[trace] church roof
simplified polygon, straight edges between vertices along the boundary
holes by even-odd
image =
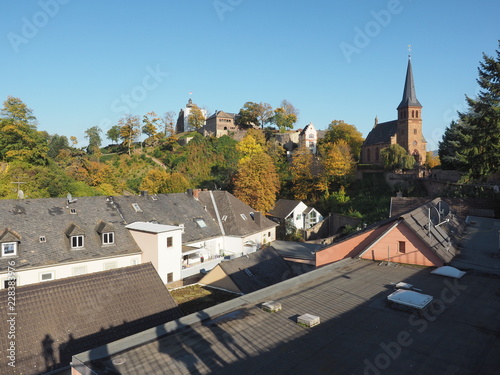
[[[402,100],[397,109],[404,108],[410,106],[418,107],[422,107],[416,96],[416,93],[413,78],[411,60],[409,58],[406,77]]]
[[[397,119],[392,121],[382,123],[378,123],[370,132],[367,137],[363,145],[367,146],[379,144],[386,144],[390,143],[390,138],[396,134],[397,130]]]

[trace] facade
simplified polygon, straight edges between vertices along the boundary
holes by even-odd
[[[309,149],[314,156],[317,152],[318,133],[313,124],[314,123],[309,123],[299,134],[299,145],[302,145]]]
[[[412,70],[411,60],[409,58],[402,100],[397,108],[398,116],[396,120],[380,123],[376,117],[374,125],[363,144],[361,154],[361,162],[364,164],[383,164],[380,155],[380,151],[384,148],[388,147],[393,144],[398,144],[414,156],[418,166],[424,164],[426,160],[426,143],[422,130],[422,106],[418,100],[416,94]]]
[[[309,207],[301,201],[295,200],[279,199],[276,203],[274,208],[269,212],[268,217],[282,225],[286,225],[288,223],[295,228],[299,230],[308,229],[323,220],[323,217],[315,208]]]
[[[192,108],[195,104],[193,103],[191,98],[190,98],[187,103],[185,108],[184,108],[180,110],[176,125],[176,133],[180,133],[185,132],[192,131],[196,130],[189,125],[189,123],[188,119]],[[208,114],[206,110],[201,108],[200,109],[204,116],[206,118]]]
[[[235,124],[235,114],[229,113],[222,111],[216,111],[215,113],[206,119],[206,125],[200,130],[206,135],[213,135],[219,137],[233,133],[239,130]]]

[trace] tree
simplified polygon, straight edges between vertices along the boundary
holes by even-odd
[[[175,122],[176,113],[173,111],[168,111],[163,115],[162,120],[164,127],[164,137],[169,137],[174,136],[175,132],[174,122]]]
[[[265,124],[269,123],[273,115],[272,108],[270,104],[261,102],[259,103],[250,102],[246,102],[239,112],[235,119],[236,124],[242,127],[250,128],[256,126],[263,128]]]
[[[48,152],[48,156],[53,159],[57,157],[60,154],[61,150],[68,150],[69,148],[69,143],[67,137],[63,135],[63,136],[57,135],[59,134],[55,134],[49,137]]]
[[[143,179],[140,186],[140,190],[144,190],[149,192],[151,194],[156,194],[161,193],[162,188],[164,187],[165,183],[168,178],[168,174],[165,170],[155,169],[151,169]]]
[[[439,145],[439,154],[443,168],[455,169],[464,173],[466,178],[476,180],[483,180],[498,170],[500,165],[500,48],[496,53],[496,58],[483,54],[483,58],[478,69],[479,75],[477,81],[481,89],[476,99],[466,96],[468,110],[459,114],[459,121],[453,121],[446,130]]]
[[[274,207],[279,189],[280,185],[277,173],[271,157],[264,152],[255,157],[242,159],[239,164],[237,173],[234,184],[235,188],[234,191],[235,196],[256,210],[266,212]]]
[[[292,104],[286,100],[283,100],[280,106],[274,110],[274,114],[272,118],[271,122],[275,124],[281,132],[283,132],[288,129],[293,129],[294,124],[298,121],[298,112]]]
[[[90,154],[94,154],[99,152],[102,141],[100,134],[102,131],[97,125],[85,130],[85,136],[89,141],[89,143],[87,147],[87,153]]]
[[[247,134],[236,146],[236,148],[241,154],[243,159],[250,159],[258,156],[264,153],[264,149],[251,134]]]
[[[133,144],[137,139],[140,133],[140,120],[138,116],[127,114],[119,120],[118,124],[120,127],[120,137],[122,140],[122,144],[127,147],[129,156],[131,155],[131,151]]]
[[[321,159],[321,173],[320,173],[318,186],[319,190],[325,191],[327,197],[328,197],[331,183],[335,183],[338,185],[343,186],[349,182],[353,174],[355,163],[353,159],[350,147],[345,140],[341,139],[332,144],[326,144],[322,146],[320,151]]]
[[[117,144],[120,139],[120,125],[114,125],[107,131],[106,135],[108,139],[109,139],[116,144]]]
[[[314,188],[313,174],[312,171],[314,160],[313,156],[309,149],[302,144],[294,153],[290,167],[290,171],[292,176],[292,182],[293,186],[292,189],[295,199],[300,200],[307,200]]]
[[[1,110],[0,125],[0,157],[8,161],[21,160],[36,164],[43,165],[47,163],[47,154],[48,150],[47,141],[43,134],[36,129],[36,119],[33,115],[31,110],[18,98],[9,96],[3,104],[3,109]]]
[[[382,159],[385,168],[388,170],[404,169],[408,170],[413,168],[415,164],[415,158],[411,155],[402,147],[397,144],[392,144],[391,146],[384,148],[380,151],[380,155]]]
[[[70,140],[72,144],[73,147],[75,147],[78,142],[77,137],[73,136],[70,136]]]
[[[349,146],[350,146],[352,154],[355,160],[358,161],[360,154],[362,145],[364,140],[361,133],[357,130],[355,126],[348,124],[341,120],[333,120],[329,125],[325,137],[321,141],[321,143],[334,143],[342,139],[346,141]]]
[[[142,132],[146,134],[150,139],[150,143],[153,144],[156,142],[158,135],[158,124],[161,120],[157,115],[155,112],[150,112],[143,116],[143,121]]]
[[[438,156],[435,156],[433,152],[429,151],[426,154],[426,161],[425,166],[430,169],[434,168],[440,165],[440,160]]]
[[[188,122],[189,126],[197,130],[201,128],[204,125],[205,121],[205,117],[201,109],[195,104],[193,104],[189,113],[188,120]]]

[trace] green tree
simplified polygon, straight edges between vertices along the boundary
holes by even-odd
[[[100,148],[102,141],[100,134],[103,131],[97,126],[93,126],[86,130],[85,131],[85,138],[88,139],[87,153],[90,154],[94,154],[99,153]]]
[[[391,146],[384,148],[380,151],[380,155],[382,159],[383,163],[385,169],[390,170],[406,169],[406,170],[414,168],[415,162],[415,158],[411,155],[402,147],[397,144],[392,144]]]
[[[333,120],[329,125],[324,138],[319,143],[334,143],[340,140],[345,140],[350,147],[353,156],[356,161],[358,161],[360,156],[361,148],[364,140],[361,133],[357,129],[354,125],[348,124],[341,120]]]
[[[116,144],[117,144],[120,139],[120,125],[114,125],[108,130],[106,134],[107,138]]]
[[[496,57],[489,57],[485,53],[478,69],[479,75],[477,81],[481,89],[476,99],[466,96],[468,110],[459,114],[459,120],[452,123],[447,129],[439,146],[439,155],[444,168],[454,168],[464,173],[467,178],[475,180],[483,180],[500,169],[500,50],[496,50]]]
[[[36,120],[31,111],[19,98],[9,96],[3,104],[3,109],[1,110],[0,125],[0,157],[6,161],[21,160],[36,164],[42,165],[47,163],[47,154],[48,150],[47,141],[42,132],[37,131],[36,126]]]
[[[271,122],[275,124],[282,133],[288,129],[293,129],[294,125],[298,119],[298,111],[289,101],[283,100],[280,106],[274,110],[274,114],[271,120]]]
[[[188,120],[188,122],[189,126],[195,129],[199,129],[204,125],[205,121],[205,117],[201,109],[195,104],[193,104],[189,113]]]
[[[141,127],[143,133],[147,135],[149,138],[150,143],[153,145],[156,143],[158,136],[158,124],[161,120],[157,115],[155,112],[150,112],[143,116],[143,121],[142,119],[143,124],[142,129]]]
[[[236,124],[242,127],[249,128],[256,126],[263,128],[265,124],[269,123],[273,115],[272,108],[270,104],[261,102],[260,103],[250,102],[246,102],[237,115],[235,120]]]
[[[69,150],[69,142],[67,137],[63,135],[63,136],[57,135],[59,134],[55,134],[49,137],[48,152],[48,157],[54,159],[60,154],[61,150]]]
[[[130,156],[133,144],[137,140],[140,133],[140,120],[138,116],[127,114],[119,120],[118,124],[120,127],[120,137],[122,140],[122,144],[128,149],[128,153]]]

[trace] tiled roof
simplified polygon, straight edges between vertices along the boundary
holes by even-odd
[[[315,261],[315,252],[320,250],[325,245],[318,244],[301,242],[283,241],[273,241],[271,246],[284,258],[289,258],[306,260]]]
[[[183,236],[183,243],[189,243],[223,235],[217,223],[211,215],[206,211],[201,203],[192,196],[185,193],[173,193],[171,194],[145,195],[143,196],[116,196],[112,198],[122,214],[127,224],[139,221],[142,222],[154,222],[160,224],[176,226],[183,224],[185,229]],[[195,219],[203,219],[207,225],[202,228],[195,222]],[[134,208],[134,204],[140,208],[140,212]]]
[[[278,225],[270,220],[247,205],[230,193],[226,191],[200,191],[198,197],[200,204],[204,206],[213,218],[217,219],[217,214],[214,204],[214,200],[220,220],[224,230],[225,235],[243,237],[269,229],[276,227]],[[260,215],[260,226],[257,220],[255,220],[256,215]]]
[[[220,266],[224,272],[228,275],[241,292],[245,294],[267,287],[288,279],[296,275],[290,268],[277,251],[272,248],[267,248],[229,261],[221,262]]]
[[[370,132],[364,142],[363,146],[367,146],[379,144],[390,144],[390,138],[396,134],[397,130],[397,119],[392,121],[377,124]]]
[[[292,213],[295,208],[302,202],[298,200],[296,200],[279,199],[276,203],[273,209],[269,211],[269,214],[275,217],[281,218],[285,218]]]
[[[16,257],[0,258],[0,271],[6,271],[8,261],[14,259],[19,270],[26,268],[80,261],[118,255],[141,253],[139,248],[126,228],[119,211],[106,197],[80,197],[76,202],[69,204],[65,198],[49,198],[14,200],[0,200],[0,232],[17,233],[19,244]],[[102,246],[101,232],[105,227],[114,229],[114,244]],[[71,250],[69,235],[84,235],[84,248]],[[40,241],[41,236],[45,237],[45,241]]]
[[[9,346],[8,334],[9,324],[0,324],[0,369],[2,374],[20,374],[27,375],[44,373],[49,366],[62,367],[69,365],[72,355],[119,339],[181,317],[181,312],[152,265],[149,263],[25,286],[16,287],[15,326],[16,368],[9,372],[6,350]],[[4,320],[8,319],[7,290],[3,288],[0,292],[0,313]]]
[[[498,329],[498,314],[500,303],[498,296],[499,279],[468,274],[458,281],[431,274],[431,269],[398,265],[380,267],[376,262],[360,260],[349,261],[327,266],[262,290],[183,318],[183,324],[171,322],[142,334],[144,344],[129,346],[123,341],[108,347],[108,356],[90,363],[87,353],[78,354],[77,358],[95,369],[98,375],[111,371],[125,375],[170,373],[175,374],[343,374],[497,374],[500,365]],[[392,283],[407,282],[435,298],[438,303],[425,318],[391,308],[386,304],[387,296],[394,291]],[[308,313],[320,317],[320,326],[306,329],[296,324],[296,317]],[[281,311],[270,313],[259,308],[266,301],[277,301],[283,306]]]

